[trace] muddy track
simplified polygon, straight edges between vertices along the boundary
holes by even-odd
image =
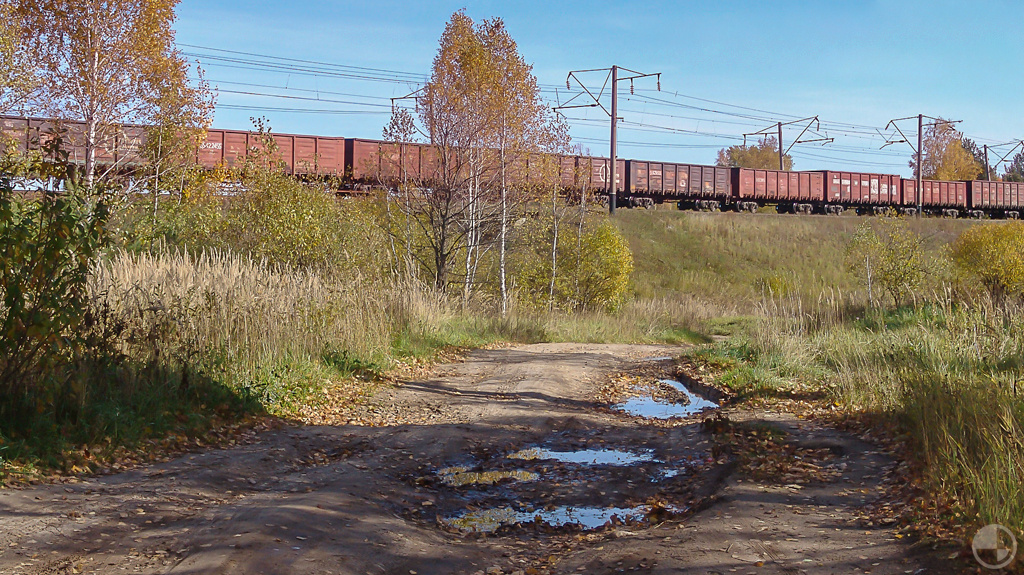
[[[821,484],[790,485],[744,480],[734,473],[735,460],[712,453],[713,437],[701,429],[700,415],[664,426],[612,411],[594,401],[598,390],[614,372],[630,369],[640,358],[669,355],[677,349],[662,346],[545,344],[474,352],[463,362],[439,367],[432,378],[384,390],[364,409],[380,426],[291,427],[264,432],[242,446],[193,454],[129,472],[69,483],[0,492],[0,573],[391,573],[416,575],[458,573],[916,573],[923,566],[885,527],[865,527],[854,520],[856,509],[874,498],[888,459],[852,437],[777,413],[733,411],[729,417],[778,427],[793,441],[832,449],[840,475]],[[588,465],[516,454],[533,447],[560,454],[585,452],[600,457],[634,455],[638,461]],[[601,529],[557,528],[536,519],[596,513]],[[622,510],[612,518],[600,515],[608,507]]]

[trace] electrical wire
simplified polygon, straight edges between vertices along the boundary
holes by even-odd
[[[349,101],[306,97],[254,92],[222,89],[218,92],[241,95],[277,98],[295,100],[329,103],[336,103],[350,105],[387,108],[389,110],[393,107],[389,104],[382,104],[357,102]]]
[[[182,43],[178,43],[179,46],[215,52],[260,58],[285,62],[292,62],[329,68],[336,68],[340,70],[350,70],[361,73],[378,72],[395,77],[404,77],[410,81],[423,81],[427,80],[427,75],[423,74],[377,68],[346,65],[328,62],[291,58],[211,47]],[[197,54],[185,52],[183,55],[195,57],[201,56],[215,58],[215,56]]]
[[[273,89],[309,93],[333,95],[390,101],[391,98],[383,96],[376,96],[316,89],[308,89],[274,85],[231,81],[216,79],[205,79],[212,85],[217,86],[221,84],[249,87]],[[199,78],[189,78],[194,82]]]
[[[741,136],[680,126],[677,122],[650,122],[647,117],[690,122],[710,122],[715,125],[755,128],[795,119],[795,115],[675,92],[638,88],[626,96],[624,87],[619,87],[620,93],[626,101],[642,104],[642,110],[628,108],[621,111],[630,114],[639,114],[645,121],[622,120],[622,130],[633,132],[671,134],[704,137],[730,141],[743,141]],[[198,58],[210,66],[231,69],[396,84],[421,85],[430,79],[426,74],[271,55],[188,44],[178,44],[201,52],[183,52],[186,56]],[[848,155],[887,157],[906,157],[902,153],[877,149],[888,141],[881,127],[819,118],[819,131],[829,135],[870,142],[870,146],[834,145],[827,149],[841,153],[840,157],[813,153],[801,150],[791,154],[802,158],[824,159],[862,165],[896,166],[901,164],[868,161],[844,157]],[[302,89],[224,80],[215,83],[221,93],[262,98],[273,98],[368,107],[391,108],[390,104],[322,98],[322,94],[374,100],[391,100],[387,97],[314,89]],[[387,111],[293,108],[232,104],[219,104],[220,108],[241,110],[312,114],[383,114]],[[697,144],[627,141],[623,145],[648,148],[683,149],[715,148],[710,144]],[[219,84],[314,94],[318,97],[310,97],[220,88]],[[606,126],[608,120],[562,116],[573,125],[584,127],[598,123]],[[556,103],[560,98],[559,86],[537,83],[539,92],[555,95]],[[707,117],[669,113],[670,109],[682,109],[712,115]],[[975,142],[993,143],[997,140],[971,135]],[[601,142],[598,138],[576,137],[581,142]],[[910,137],[916,137],[916,133],[905,132]]]
[[[388,111],[339,110],[325,109],[313,109],[291,108],[260,106],[251,106],[228,104],[219,104],[219,108],[234,110],[287,113],[323,114],[338,115],[378,115],[391,113]]]

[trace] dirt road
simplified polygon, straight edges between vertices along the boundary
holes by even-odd
[[[432,378],[383,391],[364,410],[381,426],[292,427],[264,432],[239,447],[201,452],[126,473],[0,493],[0,573],[334,573],[338,574],[557,573],[916,573],[922,568],[887,528],[863,526],[853,518],[857,507],[873,498],[888,460],[869,446],[843,434],[775,413],[732,412],[730,417],[786,430],[791,441],[834,451],[834,479],[818,484],[789,485],[740,479],[730,457],[713,453],[713,438],[702,430],[699,415],[671,422],[646,420],[610,410],[595,399],[610,375],[679,351],[665,346],[544,344],[472,352],[464,362],[439,367]],[[606,526],[595,530],[551,526],[567,520]]]

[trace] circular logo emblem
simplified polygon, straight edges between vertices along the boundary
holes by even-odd
[[[1014,559],[1017,549],[1017,542],[1013,533],[1004,526],[997,524],[989,524],[978,531],[972,539],[972,548],[975,559],[983,567],[994,570],[1008,566]]]

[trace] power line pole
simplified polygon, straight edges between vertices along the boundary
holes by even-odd
[[[611,68],[612,89],[611,90],[611,119],[610,140],[609,195],[609,214],[613,215],[616,209],[617,195],[617,131],[618,109],[618,67],[614,65]]]
[[[609,178],[607,183],[609,200],[609,213],[614,214],[616,208],[617,194],[616,180],[617,176],[617,130],[618,112],[618,94],[617,86],[620,81],[629,81],[632,94],[634,80],[653,76],[657,77],[657,90],[661,88],[660,77],[661,73],[643,73],[614,65],[609,68],[570,71],[565,82],[568,90],[572,88],[571,81],[575,80],[583,91],[553,109],[557,111],[564,109],[587,107],[599,107],[609,115],[611,120],[609,153],[610,157]],[[595,95],[579,78],[577,74],[602,71],[607,73],[602,89]],[[601,102],[601,98],[610,81],[611,87],[611,110],[605,109]],[[594,103],[570,105],[576,98],[587,94]],[[618,74],[620,70],[633,75],[620,78]]]
[[[997,169],[1019,146],[1024,150],[1024,140],[1016,140],[1009,142],[991,146],[985,145],[986,179],[990,181],[991,177],[990,175],[989,150],[993,148],[1000,148],[1012,144],[1013,145],[1008,152],[1000,157],[993,167]]]
[[[779,170],[782,171],[784,170],[783,138],[783,130],[781,120],[778,124],[778,152]]]
[[[920,114],[915,117],[918,121],[917,144],[916,150],[899,126],[898,122],[914,119],[915,116],[901,118],[890,120],[885,126],[886,131],[891,125],[903,139],[897,140],[891,140],[886,136],[886,143],[881,146],[881,149],[891,144],[904,143],[910,145],[916,156],[916,174],[915,181],[916,187],[915,191],[916,201],[916,216],[921,217],[923,210],[923,133],[925,127],[934,127],[944,124],[953,125],[961,122],[961,120],[946,120]],[[927,124],[922,121],[926,118],[933,121]]]
[[[917,156],[917,173],[916,182],[917,216],[921,217],[923,210],[923,120],[923,114],[918,114],[918,133]]]
[[[744,138],[744,146],[746,146],[746,138],[749,136],[762,135],[767,135],[771,129],[777,129],[778,139],[778,149],[779,171],[785,171],[784,160],[784,156],[797,144],[816,142],[823,142],[822,145],[833,142],[835,138],[823,137],[816,133],[820,128],[820,123],[817,116],[782,123],[780,120],[776,125],[756,132],[743,134]],[[788,148],[783,148],[783,127],[787,125],[799,124],[807,121],[807,124],[793,142]],[[814,131],[817,138],[806,140],[799,139],[810,129],[812,125],[815,125]]]

